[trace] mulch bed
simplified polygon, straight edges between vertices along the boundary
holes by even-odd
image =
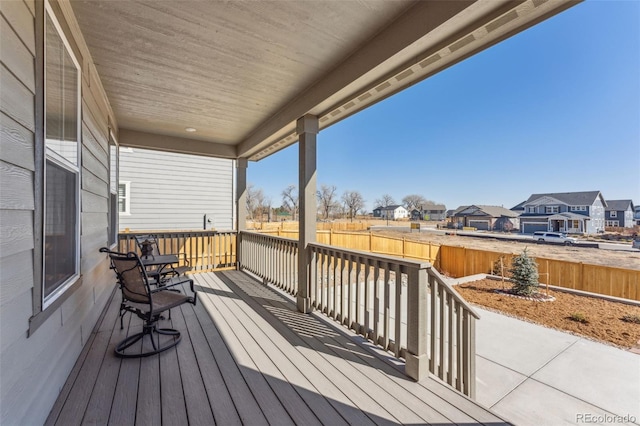
[[[522,319],[545,326],[569,332],[595,340],[624,348],[630,348],[638,345],[640,337],[640,324],[623,321],[624,316],[633,316],[640,319],[640,307],[612,301],[549,290],[548,294],[556,299],[543,303],[532,300],[528,300],[497,292],[495,290],[508,290],[512,286],[507,282],[503,283],[499,281],[487,279],[461,284],[454,288],[469,302]],[[545,290],[542,285],[539,290],[544,294]]]

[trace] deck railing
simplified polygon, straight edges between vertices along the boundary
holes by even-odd
[[[161,231],[159,232],[134,232],[120,233],[118,251],[127,252],[131,251],[140,253],[134,237],[138,235],[147,235],[152,234],[157,237],[160,251],[164,254],[174,253],[179,255],[180,266],[190,265],[193,271],[204,272],[236,266],[237,239],[235,231],[193,231],[183,232]]]
[[[293,295],[298,293],[298,241],[286,238],[250,232],[240,232],[238,237],[239,243],[239,267],[253,273],[265,281],[274,285]]]
[[[396,357],[406,359],[406,374],[418,380],[430,372],[468,396],[475,397],[475,320],[479,316],[442,278],[432,267],[430,263],[390,257],[314,243],[309,245],[310,267],[309,295],[313,307],[393,353]],[[239,235],[239,267],[253,273],[293,295],[297,294],[297,262],[298,244],[296,240],[242,231]]]

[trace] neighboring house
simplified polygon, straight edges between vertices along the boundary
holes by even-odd
[[[479,230],[510,231],[519,228],[519,223],[518,214],[510,210],[500,206],[473,205],[469,206],[460,206],[452,216],[452,222],[458,227],[473,227]]]
[[[439,204],[429,205],[423,207],[422,210],[418,209],[411,210],[411,220],[425,220],[440,221],[446,219],[446,209],[445,205]]]
[[[406,208],[400,205],[392,205],[384,207],[378,207],[373,210],[373,216],[377,218],[387,219],[391,220],[395,220],[409,217],[409,213]]]
[[[234,189],[233,178],[235,164],[234,160],[185,154],[155,151],[143,149],[120,148],[120,169],[118,191],[119,230],[199,230],[206,229],[227,230],[232,229],[234,213],[233,193]]]
[[[607,207],[605,209],[605,226],[610,227],[624,227],[631,228],[635,225],[634,218],[635,208],[632,200],[607,200],[606,203]]]
[[[605,222],[605,209],[607,205],[600,191],[534,194],[523,204],[524,211],[520,216],[521,233],[530,234],[536,231],[550,231],[580,234],[593,234],[604,230]]]
[[[635,225],[640,225],[640,205],[636,205],[634,209],[635,211],[634,215],[634,219]]]

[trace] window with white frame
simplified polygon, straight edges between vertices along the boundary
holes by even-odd
[[[610,211],[610,217],[613,218],[617,217],[617,211]]]
[[[610,227],[617,227],[619,226],[619,222],[618,220],[612,221],[614,220],[609,220],[605,221],[605,226]]]
[[[130,182],[120,182],[118,185],[118,212],[121,214],[130,214]]]
[[[109,223],[108,242],[110,247],[116,244],[118,235],[119,197],[118,185],[119,153],[118,144],[114,136],[110,132],[109,145],[110,182],[109,201]]]
[[[545,212],[548,213],[558,213],[559,211],[559,206],[546,206],[545,208]]]
[[[79,277],[80,251],[80,114],[80,67],[48,3],[45,5],[45,146],[44,227],[43,250],[44,255],[42,303],[45,309]]]
[[[575,211],[586,211],[587,209],[587,207],[585,206],[570,206],[570,211],[574,212]]]
[[[527,208],[527,212],[530,213],[536,213],[536,208],[535,206],[531,206]]]

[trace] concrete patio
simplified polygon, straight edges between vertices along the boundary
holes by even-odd
[[[477,325],[477,400],[495,412],[517,425],[566,424],[640,424],[640,355],[563,332],[547,328],[478,308],[481,318]]]

